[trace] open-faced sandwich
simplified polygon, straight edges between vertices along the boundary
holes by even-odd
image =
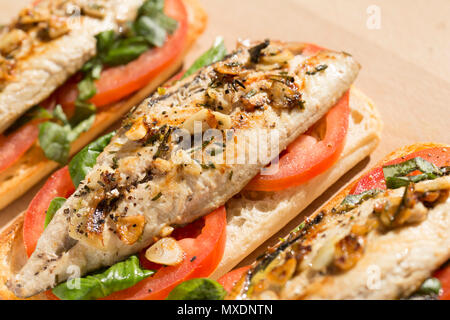
[[[34,199],[26,213],[4,230],[0,239],[0,264],[1,296],[5,298],[116,299],[164,299],[176,285],[187,279],[223,275],[287,223],[345,173],[369,154],[378,145],[381,121],[371,102],[352,86],[361,66],[347,53],[330,51],[305,43],[286,43],[266,40],[254,43],[246,41],[239,44],[235,51],[212,64],[210,56],[222,51],[217,45],[196,61],[189,74],[202,65],[206,66],[172,85],[163,88],[132,110],[118,132],[103,137],[81,151],[70,164],[53,175]]]
[[[400,149],[386,157],[382,162],[344,190],[315,214],[307,218],[301,225],[262,256],[251,267],[236,269],[218,280],[230,293],[227,299],[450,299],[450,146],[431,143],[414,145]],[[184,283],[172,292],[170,297],[174,299],[207,298],[220,299],[226,294],[225,290],[212,280],[198,279]]]
[[[61,164],[66,164],[70,157],[126,113],[132,107],[141,101],[180,68],[184,55],[206,26],[206,15],[195,0],[132,0],[128,1],[112,0],[40,0],[21,11],[19,15],[11,24],[0,29],[0,208],[4,207],[23,194],[33,185],[50,173]]]

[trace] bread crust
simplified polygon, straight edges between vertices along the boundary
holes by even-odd
[[[165,70],[146,86],[131,96],[124,99],[97,113],[95,122],[89,131],[82,134],[72,145],[70,155],[74,155],[86,145],[97,137],[109,127],[124,116],[131,108],[143,100],[161,84],[181,68],[185,56],[196,40],[203,32],[206,26],[207,20],[207,15],[197,0],[183,0],[187,11],[189,25],[186,45],[182,52],[173,64]],[[47,159],[39,146],[35,145],[12,166],[0,174],[0,210],[4,208],[22,195],[34,185],[56,169],[60,164]]]

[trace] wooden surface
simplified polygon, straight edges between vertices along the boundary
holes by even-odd
[[[353,54],[363,67],[356,84],[376,102],[385,123],[382,142],[372,156],[361,163],[318,199],[307,210],[308,214],[315,210],[341,188],[388,153],[403,145],[430,141],[450,143],[450,19],[450,0],[297,0],[200,0],[210,15],[208,29],[189,55],[186,64],[190,63],[202,52],[210,46],[216,36],[221,35],[225,38],[228,48],[233,48],[237,38],[263,39],[267,38],[285,40],[314,42],[328,48],[345,51]],[[0,213],[0,226],[4,225],[27,206],[37,188],[33,188],[25,197]],[[27,0],[0,0],[0,23],[5,23]],[[291,230],[299,221],[289,223],[281,234]]]

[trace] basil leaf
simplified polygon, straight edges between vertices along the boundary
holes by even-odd
[[[83,121],[96,114],[96,106],[93,104],[88,102],[82,101],[77,99],[75,102],[75,112],[74,116],[70,119],[70,123],[72,127],[76,126],[77,125]]]
[[[142,53],[146,52],[149,48],[147,42],[144,37],[140,36],[136,36],[131,38],[123,39],[116,43],[116,45],[106,55],[103,60],[105,64],[112,66],[120,65],[128,63],[138,58]]]
[[[82,101],[86,101],[92,98],[96,94],[97,90],[94,80],[89,74],[88,76],[84,77],[77,85],[79,93],[78,98],[78,99]]]
[[[417,292],[418,294],[425,295],[436,294],[437,296],[440,292],[442,286],[440,280],[436,278],[430,278],[426,280],[425,280]]]
[[[154,271],[142,269],[139,265],[139,261],[136,256],[132,256],[125,261],[116,264],[111,267],[102,273],[87,276],[83,278],[74,279],[61,284],[56,287],[52,291],[57,297],[63,300],[91,300],[105,297],[115,292],[129,288],[146,278],[154,274]]]
[[[402,177],[390,177],[386,178],[386,184],[389,189],[396,189],[402,187],[408,186],[411,182],[415,183],[426,180],[430,179],[434,179],[435,178],[431,178],[428,174],[422,174],[418,175]]]
[[[379,193],[382,191],[378,189],[371,189],[366,191],[359,194],[353,195],[351,194],[346,196],[340,205],[340,210],[344,211],[348,211],[356,207],[356,206],[364,201],[374,197]]]
[[[164,0],[146,0],[139,9],[138,12],[138,16],[148,15],[152,15],[156,12],[162,12],[164,8]]]
[[[70,151],[70,144],[79,137],[82,132],[89,130],[95,120],[95,114],[77,124],[73,129],[67,121],[67,119],[61,107],[55,109],[55,116],[65,124],[63,125],[48,121],[39,125],[39,144],[45,155],[49,159],[57,162],[61,164],[67,163]]]
[[[78,124],[72,129],[69,131],[68,136],[69,141],[72,142],[76,140],[81,134],[82,133],[88,131],[92,126],[95,120],[95,114],[84,120]]]
[[[217,37],[213,46],[195,61],[191,67],[187,70],[181,79],[183,79],[191,75],[203,67],[204,67],[221,60],[227,55],[227,51],[222,37]]]
[[[216,281],[210,279],[204,278],[200,278],[198,279],[194,279],[183,282],[173,289],[168,295],[167,300],[223,300],[227,294],[226,290]]]
[[[157,13],[150,16],[153,20],[163,28],[170,34],[174,34],[173,33],[178,27],[178,21],[170,17],[169,17],[162,12]]]
[[[68,127],[64,127],[55,123],[51,122],[46,122],[39,125],[39,144],[45,155],[49,159],[57,162],[61,164],[67,163],[69,155],[70,149],[70,140],[68,139],[68,135],[70,130]]]
[[[148,16],[141,16],[136,22],[134,27],[138,35],[144,37],[149,44],[153,46],[160,47],[163,45],[167,37],[167,33],[165,29],[161,26],[154,20]]]
[[[61,197],[55,197],[51,202],[46,212],[46,216],[45,221],[44,228],[46,228],[53,218],[55,214],[63,205],[66,201],[66,199]]]
[[[442,175],[441,170],[436,166],[420,157],[417,157],[406,161],[402,163],[386,166],[383,167],[383,171],[386,182],[386,184],[389,189],[393,189],[401,187],[406,185],[410,182],[416,182],[428,179],[434,179]],[[423,174],[416,177],[412,176],[406,176],[411,173],[417,170],[421,171]]]
[[[116,39],[116,34],[114,30],[109,30],[100,33],[96,35],[97,43],[97,55],[101,56],[107,53],[109,50],[113,45]]]
[[[113,132],[98,139],[84,148],[76,155],[72,159],[69,164],[69,171],[70,175],[75,187],[78,187],[80,183],[85,177],[90,170],[92,169],[96,162],[97,158],[107,145],[108,145],[115,133]]]
[[[53,118],[54,118],[61,121],[64,125],[68,124],[68,120],[67,117],[64,112],[61,106],[62,105],[58,105],[55,108],[54,112],[53,110]]]

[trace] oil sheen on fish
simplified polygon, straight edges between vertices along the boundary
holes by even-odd
[[[27,110],[43,101],[91,58],[96,54],[96,40],[95,35],[105,30],[118,30],[120,25],[135,18],[138,8],[144,0],[131,0],[127,1],[115,0],[42,0],[35,6],[24,9],[13,23],[0,31],[0,134],[4,131]]]
[[[153,243],[167,226],[174,227],[187,224],[219,207],[236,194],[271,161],[276,146],[277,154],[323,116],[351,86],[359,72],[359,66],[349,54],[325,51],[309,56],[302,54],[305,45],[273,42],[267,41],[240,47],[222,61],[202,69],[197,73],[167,89],[163,89],[137,107],[124,121],[123,126],[98,158],[97,163],[65,205],[59,210],[39,241],[36,250],[23,269],[8,285],[19,297],[31,296],[68,278],[67,269],[71,264],[79,266],[82,274],[119,261]],[[261,141],[243,138],[255,130],[268,133]],[[193,134],[204,136],[199,145],[186,141]],[[264,155],[249,162],[250,157],[259,152]],[[274,131],[279,135],[277,141],[272,139]],[[238,157],[243,154],[245,161],[239,161]],[[266,148],[261,152],[259,148],[265,144]],[[194,130],[196,126],[201,128],[199,132]],[[177,132],[188,133],[178,136]],[[208,131],[213,137],[207,138]]]
[[[450,237],[448,233],[450,229],[450,175],[411,185],[406,188],[384,191],[350,210],[341,205],[329,211],[323,211],[307,220],[303,228],[291,234],[287,239],[271,250],[255,264],[234,289],[229,299],[383,299],[402,299],[409,298],[425,280],[450,259]]]

